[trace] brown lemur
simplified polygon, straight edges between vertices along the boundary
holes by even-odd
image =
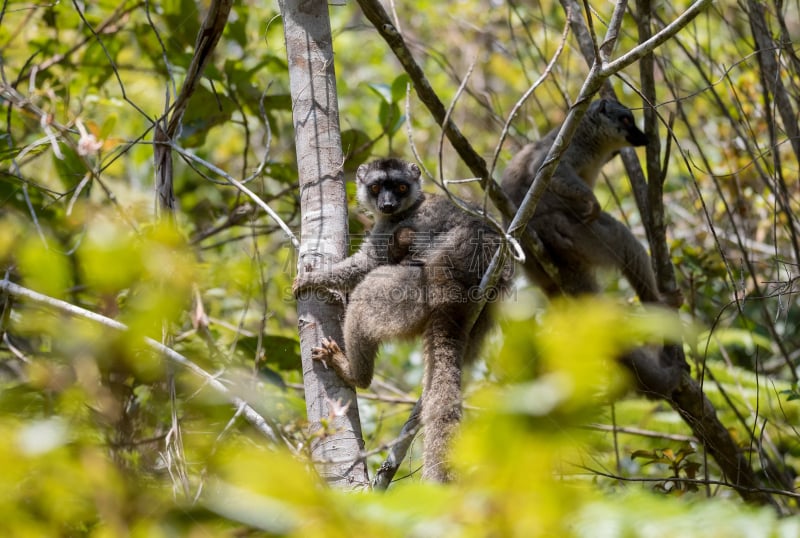
[[[528,225],[533,227],[558,270],[561,281],[560,286],[549,278],[530,253],[526,253],[524,269],[530,280],[540,286],[548,296],[592,294],[599,291],[594,269],[601,267],[619,268],[643,303],[680,303],[680,297],[671,297],[666,302],[659,292],[649,256],[646,250],[626,226],[601,209],[593,191],[600,169],[624,147],[646,145],[647,137],[636,125],[631,111],[616,100],[601,99],[592,103],[579,124],[572,140],[559,162],[548,188],[540,200]],[[668,397],[678,385],[685,364],[677,365],[663,352],[644,347],[634,349],[619,359],[631,370],[641,392]],[[556,127],[538,141],[527,145],[515,155],[504,173],[501,184],[503,189],[517,205],[522,202],[560,129]]]
[[[301,273],[294,282],[295,294],[310,288],[333,290],[349,294],[344,321],[344,352],[333,340],[327,339],[311,355],[329,364],[344,381],[356,387],[368,387],[372,380],[376,355],[380,344],[391,339],[422,336],[424,363],[421,416],[424,429],[424,449],[423,478],[440,482],[452,479],[447,457],[447,445],[461,417],[461,392],[462,368],[475,357],[485,336],[493,324],[488,303],[475,318],[475,306],[481,278],[501,243],[501,235],[483,219],[469,214],[442,195],[422,193],[419,166],[396,159],[381,159],[359,167],[356,174],[357,194],[360,203],[373,213],[375,221],[371,232],[355,254],[323,271]],[[507,288],[511,276],[509,263],[504,269],[499,282],[486,298],[493,299]],[[477,319],[468,332],[465,326],[473,319]]]

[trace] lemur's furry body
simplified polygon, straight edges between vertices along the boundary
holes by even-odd
[[[559,271],[560,286],[547,276],[531,253],[526,253],[525,273],[551,297],[564,292],[570,296],[599,292],[594,270],[599,267],[614,267],[620,269],[643,303],[662,303],[648,253],[626,226],[601,209],[593,191],[600,169],[621,149],[628,146],[640,146],[648,143],[645,134],[637,128],[631,111],[616,101],[601,98],[589,106],[553,175],[550,185],[539,202],[529,223],[540,238],[548,254]],[[663,352],[657,353],[648,348],[637,348],[620,359],[633,371],[641,391],[663,395],[669,395],[680,381],[681,369],[673,366]],[[527,145],[513,158],[504,174],[501,187],[517,205],[522,202],[557,135],[559,128],[555,128],[539,141]]]
[[[295,285],[296,290],[309,287],[327,288],[350,293],[344,321],[344,353],[334,341],[325,340],[314,356],[330,364],[344,380],[356,387],[368,387],[372,380],[375,359],[380,343],[392,339],[422,336],[425,367],[421,413],[425,434],[423,478],[444,482],[451,477],[446,458],[446,448],[461,415],[461,374],[463,365],[475,356],[488,330],[492,325],[488,307],[483,309],[469,332],[465,327],[472,314],[476,291],[483,275],[500,243],[500,236],[481,219],[470,215],[457,207],[446,196],[421,193],[419,167],[394,159],[382,159],[358,168],[357,176],[359,201],[375,214],[375,226],[357,253],[325,271],[300,274]],[[504,289],[508,280],[507,273],[498,286]]]

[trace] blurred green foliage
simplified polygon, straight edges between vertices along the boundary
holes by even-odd
[[[706,372],[705,390],[745,452],[758,440],[789,470],[800,466],[796,372],[800,317],[793,288],[797,257],[791,245],[792,211],[780,211],[778,177],[796,191],[797,167],[784,140],[769,128],[770,111],[739,7],[718,3],[659,51],[659,113],[676,118],[665,190],[673,257],[687,302],[677,318],[630,307],[618,298],[628,290],[618,275],[603,275],[614,300],[547,304],[522,280],[501,311],[506,318],[483,363],[468,374],[466,419],[453,453],[461,478],[455,487],[419,483],[419,442],[386,494],[330,492],[309,469],[292,281],[297,257],[283,232],[242,194],[201,166],[174,156],[176,203],[175,225],[159,221],[154,213],[152,124],[186,74],[205,4],[187,1],[102,2],[3,4],[0,47],[3,88],[20,92],[22,103],[4,91],[0,157],[0,269],[12,282],[126,324],[124,332],[17,297],[2,295],[0,334],[0,536],[655,536],[792,536],[800,534],[797,519],[778,520],[770,510],[743,507],[728,488],[697,486],[680,478],[719,478],[719,472],[668,405],[628,395],[625,376],[612,359],[619,350],[654,337],[682,337],[696,376]],[[294,229],[300,223],[290,99],[282,28],[275,4],[236,2],[225,33],[184,118],[179,144],[240,180],[263,168],[247,185]],[[402,29],[437,93],[448,104],[471,65],[471,79],[451,116],[478,151],[489,159],[510,110],[559,47],[565,16],[557,1],[521,5],[473,0],[451,4],[420,0],[395,6]],[[450,179],[471,176],[446,143],[439,163],[440,131],[416,97],[387,48],[352,3],[331,9],[346,173],[373,156],[391,153],[411,159],[411,140],[427,168]],[[395,440],[419,391],[421,355],[413,343],[385,345],[371,397],[359,399],[368,451]],[[561,121],[587,70],[571,37],[568,48],[513,123],[496,175],[518,147]],[[221,380],[269,421],[281,441],[267,440],[205,379],[153,351],[144,337],[163,342]],[[628,186],[615,162],[598,194],[610,210],[640,231]],[[623,101],[635,107],[638,70],[633,65],[614,83]],[[636,44],[636,23],[628,13],[616,52],[622,53]],[[614,4],[592,2],[600,36]],[[669,22],[688,2],[658,6],[657,17]],[[368,219],[354,211],[350,231],[363,234]],[[479,198],[475,185],[459,185],[457,194]],[[371,471],[382,463],[382,450],[368,455]],[[81,152],[90,134],[100,150]],[[796,5],[779,13],[796,22]],[[786,39],[798,39],[793,25]]]

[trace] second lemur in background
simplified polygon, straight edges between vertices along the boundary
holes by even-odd
[[[420,170],[415,164],[393,159],[382,159],[358,168],[356,177],[358,200],[375,216],[375,225],[357,253],[323,271],[301,273],[295,281],[295,293],[308,288],[324,288],[349,293],[344,322],[344,352],[335,341],[327,339],[313,351],[314,358],[326,362],[350,385],[364,388],[370,386],[379,345],[386,340],[422,336],[424,365],[421,418],[424,428],[424,450],[423,479],[446,482],[451,476],[446,456],[449,441],[461,417],[461,382],[463,365],[475,356],[492,323],[486,304],[469,331],[464,328],[475,315],[476,293],[484,273],[501,243],[501,236],[481,218],[471,215],[454,205],[446,196],[422,193],[420,182]],[[510,278],[510,271],[506,270],[493,294],[504,290]]]
[[[526,253],[525,270],[530,279],[541,287],[548,296],[592,294],[599,291],[594,271],[599,267],[619,268],[643,303],[665,303],[659,292],[649,256],[646,250],[626,226],[601,209],[593,191],[600,169],[623,147],[646,145],[648,137],[636,126],[632,112],[615,100],[601,99],[591,104],[581,121],[528,225],[533,227],[559,272],[560,286],[547,275],[530,252]],[[678,386],[683,366],[673,366],[662,351],[657,357],[648,348],[637,348],[620,359],[634,372],[640,391],[667,396]],[[559,128],[555,128],[538,141],[527,145],[514,156],[505,172],[500,186],[518,206],[523,200],[557,135]]]
[[[573,295],[598,292],[594,271],[597,266],[619,267],[643,302],[660,302],[660,297],[648,254],[626,226],[601,210],[593,191],[600,170],[622,147],[646,145],[648,139],[636,125],[631,111],[616,101],[601,99],[591,104],[581,120],[570,144],[565,151],[552,177],[549,187],[540,200],[528,225],[533,227],[559,270],[564,292]],[[502,178],[501,187],[518,206],[523,200],[557,135],[559,128],[555,128],[538,141],[527,145],[512,159]],[[530,277],[551,296],[562,290],[539,270],[534,258],[530,257],[525,267]]]

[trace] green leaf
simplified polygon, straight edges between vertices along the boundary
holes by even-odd
[[[59,159],[53,154],[53,162],[58,173],[66,187],[71,188],[76,187],[87,173],[87,169],[85,163],[75,150],[64,144],[59,145],[64,159]],[[88,196],[89,192],[88,187],[83,194]]]
[[[69,261],[57,248],[57,244],[51,239],[48,246],[44,245],[38,235],[33,234],[23,240],[18,251],[19,271],[23,275],[26,286],[42,293],[58,298],[62,298],[72,282],[72,278]]]
[[[366,161],[370,156],[372,147],[374,142],[363,130],[351,129],[341,133],[342,147],[346,159],[344,168],[346,172],[354,172],[358,166]]]
[[[709,343],[709,353],[714,353],[719,352],[720,346],[726,347],[733,346],[742,347],[749,353],[754,353],[757,346],[769,350],[772,346],[769,338],[758,333],[754,330],[748,330],[733,328],[722,328],[714,331]],[[698,342],[706,342],[708,339],[708,331],[698,335]]]
[[[300,368],[301,361],[300,356],[299,339],[277,335],[263,334],[261,340],[261,350],[263,353],[263,363],[281,370],[296,370]],[[243,352],[249,357],[255,359],[259,349],[259,340],[256,336],[240,338],[237,342],[237,349]]]
[[[403,124],[405,120],[405,116],[401,114],[400,107],[394,103],[388,104],[382,102],[379,111],[379,120],[382,127],[386,133],[390,136],[394,135]]]
[[[23,147],[0,147],[0,163],[5,163],[3,162],[9,161],[14,158],[22,151]],[[43,147],[38,145],[36,149],[35,147],[28,155],[29,155],[38,149]],[[42,150],[40,149],[37,151],[39,152]]]
[[[366,86],[370,89],[384,101],[382,102],[389,104],[393,103],[392,89],[389,85],[382,83],[371,83]]]
[[[101,125],[100,132],[98,137],[100,140],[104,140],[112,136],[115,132],[115,128],[117,124],[118,116],[115,114],[109,114],[105,119]]]
[[[786,395],[787,397],[786,401],[791,401],[800,399],[800,390],[798,390],[798,385],[795,383],[791,389],[781,390],[780,394]]]
[[[248,42],[246,25],[247,21],[246,18],[243,18],[238,9],[236,13],[240,16],[235,20],[229,20],[226,29],[226,35],[230,37],[243,48],[247,47]]]
[[[273,95],[269,95],[264,98],[264,104],[265,110],[270,111],[282,110],[285,111],[291,111],[292,107],[291,96],[288,94],[277,94]]]
[[[170,31],[171,38],[167,47],[169,51],[173,53],[177,50],[183,50],[188,46],[193,46],[200,29],[200,23],[198,17],[198,7],[196,3],[191,0],[164,0],[161,4],[163,11],[163,16]]]
[[[89,87],[102,87],[105,83],[114,73],[114,67],[109,60],[109,58],[116,63],[118,55],[126,45],[119,40],[111,40],[103,42],[102,48],[99,43],[92,41],[86,49],[80,62],[82,73],[88,75],[89,79],[88,83]]]
[[[24,182],[18,177],[0,170],[0,209],[9,205],[25,212],[29,211],[24,197],[22,188]],[[34,207],[41,207],[44,201],[43,192],[34,186],[28,189],[28,198]]]
[[[211,128],[228,122],[235,108],[235,104],[226,96],[220,93],[215,93],[200,85],[191,98],[189,106],[184,117],[184,124],[181,141],[184,147],[198,147],[203,145]]]
[[[391,89],[391,94],[392,102],[397,103],[401,103],[405,101],[407,90],[407,86],[411,81],[410,77],[405,73],[403,73],[392,82]]]
[[[257,370],[259,375],[269,382],[275,385],[281,389],[286,390],[287,386],[282,376],[276,371],[262,363],[258,365]]]

